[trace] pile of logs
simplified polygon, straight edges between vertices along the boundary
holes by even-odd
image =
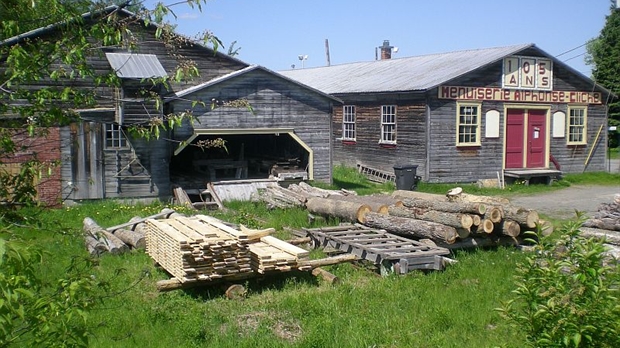
[[[608,254],[616,259],[620,259],[620,192],[614,196],[614,200],[610,203],[602,203],[599,207],[597,212],[590,218],[585,221],[580,229],[581,235],[587,237],[604,239],[608,250]]]
[[[339,190],[329,190],[313,187],[303,181],[297,184],[292,184],[285,188],[281,187],[277,184],[258,190],[256,200],[265,201],[270,208],[281,208],[304,207],[309,199],[315,197],[325,198],[331,196],[337,196],[346,197],[355,196],[356,192],[343,189]]]
[[[324,197],[314,197],[307,200],[306,207],[310,213],[337,217],[343,220],[361,223],[372,228],[382,229],[394,234],[417,240],[429,240],[440,246],[448,248],[466,248],[510,244],[514,245],[522,242],[524,231],[535,231],[540,224],[544,230],[543,234],[550,234],[553,230],[551,224],[540,219],[536,211],[512,205],[506,199],[466,194],[461,191],[453,191],[447,195],[430,194],[413,191],[397,190],[391,195],[353,196],[332,195]]]
[[[159,213],[145,218],[135,217],[128,222],[123,224],[110,227],[105,229],[101,227],[90,217],[86,217],[83,221],[83,229],[86,247],[91,256],[98,256],[107,253],[117,254],[125,252],[132,249],[145,249],[146,245],[146,239],[143,227],[144,222],[148,219],[166,218],[175,211],[168,209],[164,209]]]

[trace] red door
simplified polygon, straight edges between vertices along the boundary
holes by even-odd
[[[527,168],[537,168],[544,167],[546,162],[546,110],[531,109],[528,110],[527,157]]]
[[[506,145],[505,168],[523,168],[524,137],[524,131],[525,109],[507,109],[506,130]]]

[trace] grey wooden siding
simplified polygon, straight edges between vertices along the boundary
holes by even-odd
[[[165,140],[159,140],[129,139],[130,148],[124,149],[106,149],[104,139],[104,124],[99,122],[80,122],[61,128],[61,155],[62,198],[74,200],[110,198],[158,198],[165,199],[171,196],[168,165],[170,154],[170,143]]]
[[[551,137],[551,153],[560,165],[563,172],[570,173],[581,173],[585,170],[590,171],[603,171],[607,169],[606,156],[607,133],[606,112],[606,107],[602,105],[589,105],[587,113],[587,145],[567,145],[567,137],[555,138]],[[567,114],[568,105],[564,104],[559,104],[556,108],[552,108],[552,113],[556,111],[562,111]],[[592,149],[592,154],[586,169],[586,159]],[[598,140],[595,139],[602,124],[603,127]]]
[[[101,151],[103,146],[103,131],[101,123],[91,122],[80,122],[61,128],[61,168],[62,198],[67,198],[76,200],[83,199],[97,199],[104,198],[103,179],[104,165]]]
[[[104,157],[106,172],[105,189],[107,198],[158,197],[164,199],[171,196],[172,192],[170,187],[168,166],[170,153],[170,143],[162,138],[158,140],[149,140],[134,138],[129,139],[130,149],[104,149]]]
[[[456,102],[452,100],[440,100],[436,98],[429,98],[429,105],[432,111],[430,119],[429,134],[429,182],[473,182],[479,179],[495,178],[498,172],[502,174],[503,142],[503,135],[504,128],[503,121],[500,121],[500,138],[484,138],[485,131],[484,116],[487,111],[494,110],[500,111],[501,118],[503,119],[503,103],[487,102],[483,103],[481,112],[482,118],[480,133],[482,145],[473,147],[456,147]],[[434,89],[435,95],[438,90]],[[430,92],[431,97],[434,92]]]
[[[481,117],[481,146],[471,147],[456,147],[456,100],[438,100],[436,87],[425,94],[425,99],[416,98],[414,94],[392,93],[372,95],[336,95],[347,105],[355,105],[357,113],[356,132],[356,142],[345,142],[338,139],[342,137],[342,107],[338,106],[334,109],[333,129],[334,149],[334,162],[353,166],[358,162],[391,172],[394,164],[419,164],[417,173],[430,182],[473,182],[479,179],[496,178],[498,173],[502,173],[503,163],[505,115],[503,102],[489,101],[482,102]],[[581,172],[599,129],[606,119],[605,105],[589,105],[588,110],[588,144],[584,146],[568,146],[565,138],[552,138],[552,118],[549,124],[547,136],[550,140],[550,153],[560,164],[562,171],[569,173]],[[502,62],[498,62],[443,84],[450,85],[501,88]],[[397,127],[398,138],[396,147],[383,147],[379,145],[381,105],[394,104],[398,106]],[[581,91],[591,91],[594,87],[583,77],[554,63],[554,90]],[[603,130],[587,167],[588,171],[605,170],[605,147],[607,134]],[[485,114],[492,109],[500,112],[500,138],[485,138]],[[567,112],[568,104],[548,104],[552,113],[559,110]],[[520,55],[541,56],[535,52],[523,51]],[[426,118],[426,106],[430,111],[430,117]],[[524,108],[532,104],[523,102]]]
[[[456,137],[456,100],[438,100],[436,88],[428,92],[431,114],[429,132],[429,182],[472,182],[482,178],[495,178],[503,167],[503,138],[505,122],[504,103],[487,101],[482,103],[481,138],[481,147],[459,148],[455,147]],[[578,173],[583,171],[586,159],[600,127],[606,120],[606,107],[602,105],[590,105],[588,109],[587,132],[588,145],[579,146],[567,145],[566,138],[552,138],[552,118],[546,133],[550,140],[550,153],[559,163],[564,173]],[[445,83],[445,85],[501,87],[502,61],[466,75],[461,78]],[[568,90],[591,91],[594,87],[581,77],[554,64],[554,90]],[[607,133],[603,131],[587,167],[587,171],[600,171],[605,169],[605,147]],[[500,138],[485,139],[484,114],[490,110],[500,111]],[[559,110],[567,112],[568,104],[545,104],[550,106],[551,113]],[[532,103],[522,103],[526,109]],[[531,53],[525,52],[521,55],[528,55]],[[550,163],[550,169],[555,167]]]
[[[196,105],[192,111],[199,121],[193,127],[204,129],[246,129],[263,128],[292,128],[297,136],[314,150],[314,180],[331,182],[330,126],[331,100],[316,93],[263,71],[257,70],[221,83],[216,86],[198,91],[183,98],[190,100],[200,100],[205,102],[206,106]],[[226,102],[244,98],[252,106],[253,112],[244,107],[221,107],[211,108],[211,100]],[[193,134],[194,128],[187,124],[183,127],[174,130],[175,140],[185,140]],[[191,101],[180,100],[171,102],[174,111],[192,109]]]
[[[417,100],[410,97],[406,100],[400,100],[393,97],[375,96],[379,102],[353,100],[353,97],[340,95],[346,105],[356,105],[356,142],[342,140],[342,129],[343,107],[339,106],[334,107],[333,130],[334,163],[354,167],[358,162],[377,169],[392,172],[395,165],[418,165],[417,174],[423,176],[426,170],[426,106],[422,99]],[[395,145],[380,144],[381,130],[381,105],[396,105],[396,124],[397,140]]]

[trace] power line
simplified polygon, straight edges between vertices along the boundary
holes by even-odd
[[[582,53],[577,55],[570,58],[564,60],[564,62],[570,61],[571,60],[575,58],[577,58],[581,56],[583,56],[588,52],[584,52]]]
[[[559,57],[566,54],[576,50],[587,45],[587,41],[586,43],[561,53],[555,56],[558,57]]]

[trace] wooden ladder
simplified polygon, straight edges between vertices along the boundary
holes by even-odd
[[[380,183],[391,182],[395,182],[395,174],[366,166],[360,163],[357,163],[358,172],[362,174],[367,177],[371,181]]]

